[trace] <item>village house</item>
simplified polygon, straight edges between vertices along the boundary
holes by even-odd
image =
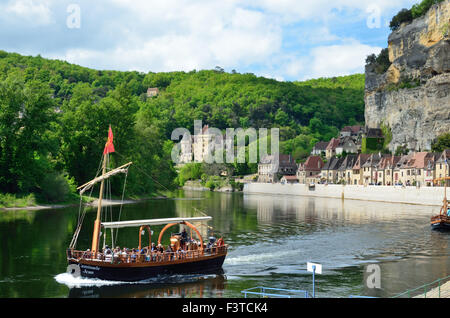
[[[435,168],[436,162],[440,155],[439,153],[427,153],[427,154],[424,158],[424,162],[420,162],[421,166],[416,168],[418,177],[417,181],[419,182],[417,186],[431,186],[433,185],[433,181],[435,178]]]
[[[393,170],[394,168],[396,163],[400,160],[400,156],[388,155],[384,155],[379,162],[377,167],[376,168],[377,180],[377,184],[380,185],[393,185]]]
[[[362,175],[363,177],[362,184],[369,185],[377,184],[377,174],[376,174],[378,164],[381,159],[381,155],[379,154],[370,154],[369,158],[366,161],[362,166],[363,171]]]
[[[370,156],[370,154],[359,154],[356,161],[354,166],[353,167],[352,180],[352,184],[355,185],[362,185],[363,175],[363,171],[362,167],[368,159]]]
[[[147,97],[154,97],[158,95],[159,93],[159,89],[157,88],[148,88],[147,93]]]
[[[338,155],[346,154],[351,153],[357,153],[358,151],[357,146],[355,142],[352,138],[352,137],[347,136],[339,139],[339,142],[335,150],[335,154]]]
[[[336,155],[336,149],[339,144],[340,140],[335,138],[332,138],[328,144],[326,150],[326,158],[329,159],[334,156]]]
[[[299,183],[297,176],[285,175],[280,179],[280,183],[283,184],[292,184]]]
[[[324,183],[337,183],[338,179],[339,168],[342,163],[344,160],[344,158],[339,158],[335,156],[333,156],[326,162],[322,169],[321,176],[321,182]]]
[[[278,157],[278,163],[274,155],[267,155],[263,157],[258,165],[258,182],[274,183],[279,181],[279,176],[291,175],[295,175],[297,170],[297,165],[293,159],[291,155],[280,154]]]
[[[440,153],[436,161],[435,168],[435,178],[442,178],[450,175],[450,149],[447,149]],[[450,180],[447,180],[447,186],[450,186]],[[435,185],[440,185],[443,183],[441,182],[440,182]]]
[[[352,182],[352,177],[353,169],[352,169],[356,161],[357,157],[357,155],[352,154],[348,154],[344,159],[340,167],[339,166],[338,181],[340,183],[347,184],[351,184]]]
[[[300,183],[307,184],[311,184],[320,182],[321,171],[324,166],[324,162],[320,156],[309,156],[305,162],[305,163],[299,165],[297,172],[297,177]]]
[[[413,153],[410,154],[402,156],[394,169],[394,180],[396,185],[410,185],[412,184],[411,171],[412,166],[411,165],[411,161],[413,157]]]
[[[321,142],[317,142],[314,146],[311,153],[313,155],[317,155],[319,156],[326,155],[326,149],[329,143],[330,142],[319,141]]]
[[[356,125],[352,126],[344,126],[340,132],[340,136],[341,138],[346,137],[353,137],[354,140],[356,140],[360,137],[364,130],[365,129],[361,126],[360,125]]]

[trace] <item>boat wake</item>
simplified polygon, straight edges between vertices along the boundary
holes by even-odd
[[[174,275],[162,275],[155,277],[135,282],[115,281],[102,280],[93,278],[75,277],[71,274],[67,273],[63,273],[59,274],[54,277],[57,282],[65,285],[71,288],[96,287],[111,286],[128,284],[126,285],[149,284],[156,285],[160,284],[183,283],[188,283],[203,280],[213,279],[221,276],[224,272],[217,272],[219,273],[205,274],[196,274]]]
[[[76,288],[96,286],[98,287],[103,286],[109,286],[114,285],[127,284],[128,282],[113,281],[109,281],[97,279],[81,277],[75,277],[71,274],[67,273],[61,273],[54,277],[57,282],[61,284],[64,284],[70,288]]]

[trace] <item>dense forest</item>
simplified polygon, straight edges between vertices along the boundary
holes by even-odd
[[[113,165],[118,165],[132,160],[134,164],[128,176],[126,192],[130,195],[146,195],[163,188],[172,189],[176,184],[177,173],[172,163],[170,155],[174,142],[170,140],[172,130],[182,126],[193,132],[194,120],[202,120],[203,124],[222,129],[229,127],[280,128],[281,152],[292,153],[297,160],[304,160],[317,140],[330,140],[345,125],[364,123],[364,74],[297,82],[281,82],[250,74],[228,73],[219,68],[191,72],[147,73],[94,70],[57,60],[26,56],[0,51],[0,192],[20,195],[34,193],[45,202],[58,201],[74,192],[75,186],[84,183],[96,174],[107,136],[108,126],[112,126],[116,151],[112,156]],[[147,97],[146,92],[149,87],[159,87],[160,93],[155,97]],[[240,168],[240,173],[252,172],[256,167]],[[120,177],[113,182],[123,182]]]

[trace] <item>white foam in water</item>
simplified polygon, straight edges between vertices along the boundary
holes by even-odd
[[[247,264],[256,263],[267,260],[274,259],[278,259],[284,256],[286,256],[291,255],[296,253],[296,251],[281,251],[279,252],[251,254],[249,255],[244,255],[233,257],[229,257],[225,259],[225,264],[233,265],[242,264]]]
[[[57,282],[63,284],[67,285],[70,288],[76,287],[78,288],[82,287],[97,286],[101,286],[114,285],[123,284],[127,282],[114,281],[110,281],[81,277],[75,277],[72,275],[68,273],[62,273],[60,274],[59,274],[54,277]]]
[[[206,279],[217,276],[214,274],[206,275],[202,274],[182,275],[166,275],[154,277],[139,281],[131,282],[102,280],[93,278],[75,277],[71,274],[67,273],[61,273],[54,277],[57,282],[61,284],[64,284],[70,288],[92,287],[93,286],[99,287],[102,286],[109,286],[127,284],[135,284],[174,283],[174,282],[178,283],[189,282],[195,280],[202,279]]]

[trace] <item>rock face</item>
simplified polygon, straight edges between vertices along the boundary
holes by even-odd
[[[441,134],[450,132],[450,40],[449,33],[450,11],[450,0],[432,6],[426,14],[408,24],[401,25],[399,29],[391,33],[388,40],[389,59],[391,64],[384,74],[377,74],[372,65],[366,65],[365,102],[365,114],[366,126],[379,129],[381,125],[388,126],[391,130],[393,138],[389,146],[390,151],[394,151],[398,146],[405,145],[411,150],[430,150],[432,142]]]

